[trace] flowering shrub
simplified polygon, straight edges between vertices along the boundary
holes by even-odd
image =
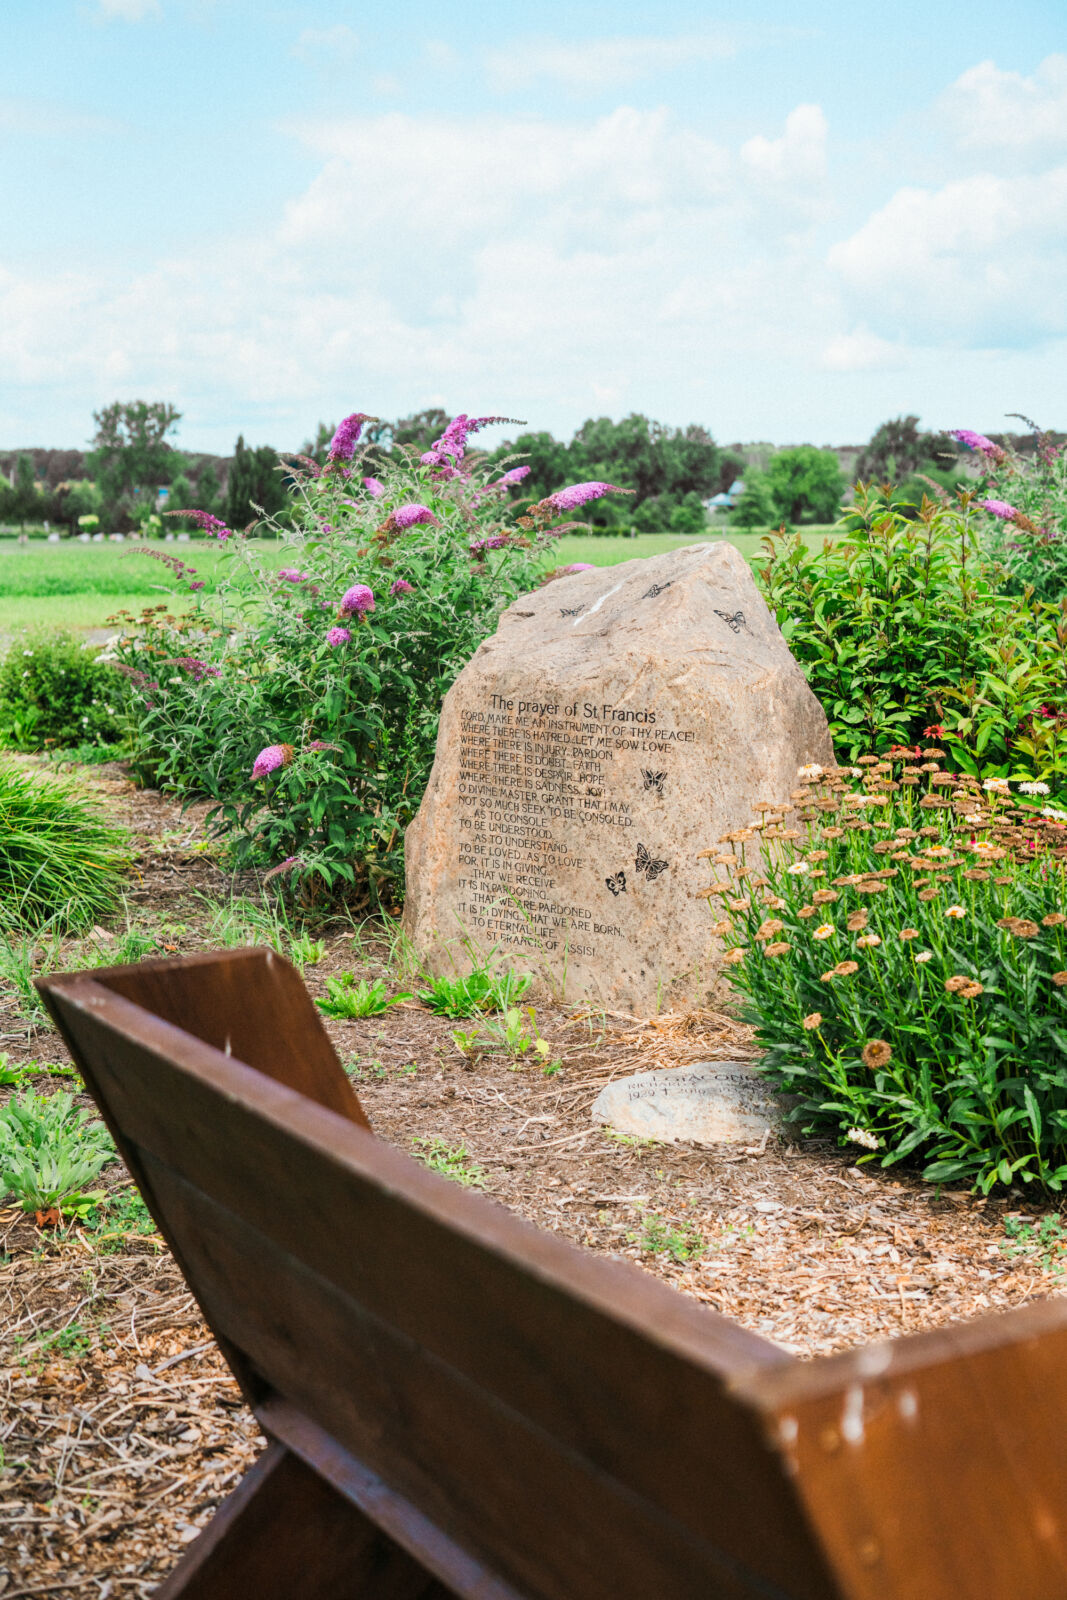
[[[954,765],[981,775],[1032,777],[1058,784],[1067,779],[1067,750],[1059,718],[1067,709],[1067,606],[1054,608],[1004,590],[1001,571],[983,552],[973,495],[964,492],[956,505],[924,499],[920,509],[894,506],[876,491],[861,490],[848,514],[842,538],[811,551],[797,535],[775,535],[763,541],[767,553],[757,565],[758,580],[790,646],[824,708],[839,755],[851,759],[862,750],[918,745],[930,730],[949,745]]]
[[[24,750],[39,750],[47,747],[115,743],[121,736],[122,689],[105,665],[98,662],[98,650],[85,648],[80,640],[68,633],[53,632],[21,637],[9,648],[0,665],[0,743]]]
[[[744,995],[764,1050],[763,1069],[780,1088],[800,1098],[793,1115],[806,1129],[830,1131],[888,1165],[913,1156],[931,1181],[968,1179],[986,1191],[1021,1180],[1058,1191],[1067,1180],[1067,918],[1062,910],[1067,859],[1067,814],[1045,805],[1039,782],[1017,785],[944,772],[939,748],[927,748],[921,760],[864,758],[856,768],[804,769],[790,805],[760,805],[753,825],[728,834],[710,855],[721,872],[707,892],[725,914],[713,930],[727,941],[727,974]]]
[[[164,785],[216,797],[215,823],[230,837],[236,865],[264,864],[309,897],[357,888],[376,897],[399,892],[404,830],[418,805],[431,767],[441,700],[459,671],[514,596],[535,586],[542,568],[541,547],[567,528],[552,497],[523,514],[508,492],[526,473],[521,466],[502,473],[467,455],[468,437],[494,418],[456,417],[423,456],[360,444],[364,416],[356,413],[338,427],[323,468],[307,457],[285,463],[294,486],[286,528],[270,527],[290,544],[291,559],[277,571],[262,562],[257,541],[221,525],[215,530],[225,549],[215,594],[197,593],[197,612],[185,621],[161,615],[119,647],[122,668],[133,683],[135,764],[142,776]],[[571,490],[564,508],[606,493],[610,486],[596,483]]]
[[[982,534],[990,553],[1004,565],[1015,593],[1031,588],[1038,599],[1058,604],[1067,592],[1067,447],[1056,443],[1027,418],[1021,418],[1034,432],[1034,450],[1029,454],[999,444],[969,429],[954,430],[954,437],[980,457],[983,471],[976,499]]]

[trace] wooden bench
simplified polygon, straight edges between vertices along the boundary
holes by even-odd
[[[38,987],[270,1445],[158,1592],[166,1600],[520,1600],[1060,1600],[1067,1592],[1067,1303],[1061,1300],[805,1364],[630,1267],[582,1252],[435,1174],[374,1137],[295,969],[270,951],[242,951],[45,978]]]

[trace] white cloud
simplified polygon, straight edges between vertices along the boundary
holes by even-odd
[[[801,104],[788,114],[783,136],[773,140],[759,134],[746,142],[740,152],[742,162],[754,177],[778,183],[813,183],[825,178],[826,171],[827,121],[820,106],[813,104]]]
[[[1054,54],[1043,60],[1032,76],[997,68],[989,59],[964,72],[943,96],[941,104],[960,149],[966,151],[1051,154],[1067,150],[1067,54]]]
[[[900,348],[874,334],[863,325],[848,333],[840,334],[831,339],[822,352],[821,365],[828,371],[849,372],[881,370],[901,364],[902,354]]]
[[[291,48],[291,54],[305,60],[330,64],[345,64],[353,59],[359,48],[358,37],[352,29],[345,24],[337,24],[326,28],[304,28]]]
[[[982,348],[1028,344],[1067,333],[1067,303],[1062,292],[1067,276],[1067,165],[1038,175],[1006,178],[983,173],[933,190],[911,187],[901,189],[849,238],[831,247],[827,260],[875,328],[896,338],[958,342]]]
[[[487,51],[484,60],[491,87],[501,94],[526,87],[539,79],[549,79],[575,91],[595,91],[619,87],[645,77],[696,64],[706,64],[732,57],[738,48],[733,36],[704,34],[672,38],[624,36],[573,41],[539,38],[514,41],[507,49]]]
[[[138,22],[149,17],[161,15],[160,0],[98,0],[100,18],[111,20],[115,19],[130,22]]]

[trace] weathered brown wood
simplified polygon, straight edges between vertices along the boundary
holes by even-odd
[[[134,966],[100,969],[94,974],[97,982],[193,1036],[358,1123],[369,1126],[358,1099],[341,1066],[319,1014],[293,965],[269,949],[249,948],[184,957],[178,962],[167,960],[146,961]]]
[[[763,1440],[760,1419],[729,1394],[732,1379],[783,1354],[630,1268],[596,1261],[445,1181],[313,1103],[188,1037],[86,979],[47,981],[94,1090],[124,1134],[147,1191],[180,1244],[184,1269],[216,1327],[256,1375],[258,1404],[275,1392],[292,1401],[501,1580],[545,1600],[660,1594],[704,1600],[773,1594],[814,1599],[836,1594],[798,1510],[794,1488]]]
[[[156,1593],[157,1600],[426,1600],[446,1594],[423,1568],[314,1471],[277,1443],[260,1458]]]
[[[247,967],[262,1012],[248,1040],[279,1069],[265,1075],[236,1057],[236,1035],[224,1027],[237,967],[222,978],[174,964],[179,977],[116,972],[45,979],[40,987],[266,1433],[300,1461],[342,1529],[347,1507],[434,1576],[425,1596],[494,1600],[988,1600],[1067,1600],[1067,1299],[812,1363],[801,1363],[630,1268],[585,1255],[429,1172],[376,1139],[331,1100],[337,1058],[299,1043],[306,1012],[277,957]],[[247,1491],[182,1564],[226,1558],[244,1575],[268,1495]],[[269,1051],[273,1008],[286,1062]],[[293,1517],[283,1515],[272,1535],[284,1544]],[[173,1589],[201,1600],[222,1591]]]

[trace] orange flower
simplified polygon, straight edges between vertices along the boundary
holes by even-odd
[[[820,889],[815,892],[812,897],[813,903],[818,906],[836,902],[839,897],[837,891],[830,889]]]
[[[849,960],[840,962],[833,970],[835,976],[850,976],[858,970],[858,963],[854,961]]]
[[[779,956],[783,954],[791,948],[788,942],[783,941],[766,945],[764,948],[764,955],[770,958]]]
[[[772,918],[762,923],[755,936],[757,940],[764,940],[769,939],[783,930],[784,924],[780,919]]]
[[[857,909],[848,916],[846,923],[847,931],[858,932],[864,930],[868,925],[869,918],[868,913],[865,909]]]
[[[929,886],[919,891],[918,898],[921,901],[926,902],[938,897],[940,893],[938,886]]]
[[[862,1051],[862,1059],[865,1066],[872,1070],[887,1065],[892,1056],[892,1049],[886,1041],[876,1039],[868,1042]]]
[[[822,1014],[816,1011],[804,1016],[802,1023],[802,1027],[807,1031],[813,1031],[820,1027],[822,1020]]]
[[[736,947],[727,952],[724,958],[724,963],[733,966],[741,964],[745,956],[744,948]]]
[[[1067,916],[1061,913],[1051,913],[1042,918],[1042,926],[1047,927],[1057,927],[1063,925],[1067,920]]]
[[[920,937],[919,930],[908,927],[900,930],[899,937],[902,940],[907,941]]]
[[[1052,982],[1058,987],[1062,987],[1067,985],[1067,971],[1060,971],[1051,975]]]

